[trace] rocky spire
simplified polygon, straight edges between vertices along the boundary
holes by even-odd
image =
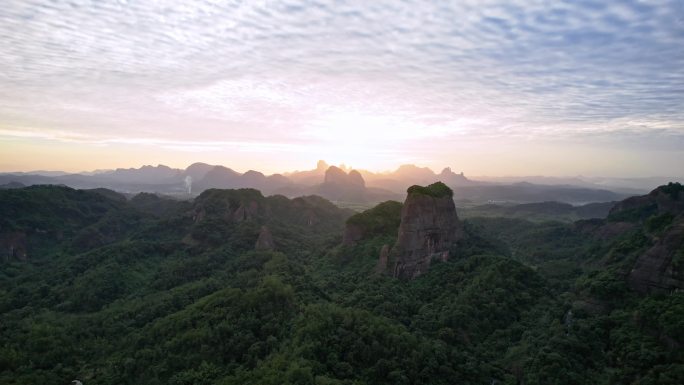
[[[403,207],[397,241],[391,252],[391,258],[393,262],[393,276],[405,279],[412,279],[426,272],[429,268],[433,257],[445,261],[449,258],[449,250],[462,235],[462,227],[456,213],[452,190],[440,181],[426,187],[418,186],[412,186],[407,190],[408,194]]]

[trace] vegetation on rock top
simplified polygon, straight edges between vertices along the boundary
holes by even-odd
[[[407,192],[409,196],[418,194],[431,196],[436,198],[447,197],[453,197],[453,192],[448,186],[441,182],[436,182],[430,185],[424,186],[414,185],[408,188]]]

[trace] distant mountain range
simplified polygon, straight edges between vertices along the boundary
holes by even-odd
[[[525,219],[531,221],[540,222],[549,221],[572,222],[583,219],[602,218],[606,218],[610,210],[617,202],[601,202],[575,206],[565,203],[552,201],[550,202],[541,202],[510,205],[503,205],[489,204],[467,207],[461,207],[457,208],[460,218],[496,218],[496,217]]]
[[[631,178],[603,177],[588,177],[582,176],[566,177],[532,176],[497,177],[481,176],[474,178],[479,181],[500,184],[510,184],[524,182],[546,185],[568,185],[591,188],[602,188],[630,195],[641,194],[651,190],[656,186],[667,184],[668,182],[675,181],[683,182],[684,178],[663,176]]]
[[[505,178],[482,180],[473,180],[448,168],[437,173],[426,167],[420,167],[411,164],[403,165],[391,172],[376,173],[365,170],[355,170],[342,166],[332,166],[320,160],[315,169],[267,175],[255,170],[241,173],[225,166],[195,163],[183,170],[162,165],[146,165],[139,168],[104,170],[72,174],[59,171],[38,171],[30,173],[0,173],[0,188],[19,188],[24,186],[40,184],[64,185],[76,188],[107,188],[127,194],[150,192],[184,198],[193,197],[210,188],[230,189],[245,188],[255,188],[267,195],[281,194],[290,197],[309,195],[319,195],[335,202],[371,203],[392,199],[400,199],[410,185],[425,185],[440,181],[454,189],[454,199],[463,204],[502,203],[524,203],[556,201],[574,204],[616,201],[636,192],[642,192],[661,182],[659,178],[626,179],[606,178],[592,180],[580,177],[574,178],[530,177],[528,181],[517,178]]]

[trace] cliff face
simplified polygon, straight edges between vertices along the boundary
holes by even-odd
[[[379,274],[385,272],[387,269],[388,261],[390,252],[390,248],[389,245],[385,244],[381,249],[378,261],[374,270],[375,272]]]
[[[255,245],[255,250],[273,250],[275,247],[275,245],[270,229],[265,225],[261,227],[258,238]]]
[[[625,221],[609,223],[604,226],[628,223],[632,225],[642,224],[646,235],[653,241],[653,246],[637,257],[636,261],[627,276],[629,285],[635,290],[642,293],[657,291],[665,292],[676,289],[684,289],[684,186],[677,183],[671,183],[664,186],[660,186],[647,195],[629,198],[615,205],[610,213],[609,220]]]
[[[208,217],[219,217],[227,221],[241,222],[255,219],[268,214],[269,209],[265,203],[266,199],[259,190],[251,189],[242,189],[226,190],[210,189],[205,191],[197,197],[193,203],[193,209],[192,216],[195,223],[200,222],[204,220]]]
[[[649,216],[655,214],[671,214],[676,216],[684,212],[684,187],[678,183],[669,183],[671,184],[661,186],[651,191],[648,195],[631,197],[622,201],[617,203],[610,211],[608,219],[633,221],[646,219]]]
[[[628,281],[631,287],[636,290],[643,293],[657,291],[669,291],[673,289],[684,289],[684,244],[684,216],[681,216],[660,238],[656,243],[644,253],[638,257],[633,268],[630,272],[628,277]]]
[[[448,260],[450,248],[462,237],[461,224],[457,216],[451,190],[440,181],[427,187],[413,186],[408,189],[408,195],[402,209],[401,218],[397,241],[391,252],[391,258],[393,262],[393,276],[404,279],[412,279],[428,271],[433,257],[444,261]]]
[[[28,251],[26,234],[23,232],[9,232],[0,234],[0,262],[4,261],[19,260],[24,261],[28,259],[27,253]]]
[[[345,227],[345,231],[342,244],[346,246],[352,246],[354,245],[363,238],[364,234],[363,230],[360,226],[355,224],[347,223]]]
[[[226,190],[210,189],[199,195],[185,213],[184,219],[189,225],[188,231],[183,239],[186,243],[195,245],[216,246],[238,238],[242,245],[253,234],[249,248],[272,247],[269,234],[273,231],[278,234],[276,229],[289,227],[291,231],[299,232],[291,236],[307,236],[311,233],[319,233],[331,231],[341,231],[344,222],[352,212],[348,210],[339,208],[330,202],[318,196],[308,196],[289,199],[280,195],[265,197],[257,190],[249,189]],[[262,237],[258,245],[254,243],[259,233]],[[277,244],[278,249],[284,245]],[[267,229],[260,228],[268,225]]]

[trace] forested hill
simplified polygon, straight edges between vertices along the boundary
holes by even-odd
[[[264,197],[257,189],[207,190],[193,201],[176,201],[145,193],[129,199],[110,190],[78,190],[54,185],[0,190],[0,384],[67,384],[76,379],[85,384],[527,384],[684,384],[684,293],[681,286],[684,263],[684,187],[672,183],[642,197],[631,198],[615,205],[606,219],[565,223],[494,217],[465,219],[459,241],[452,245],[448,261],[433,260],[429,271],[412,280],[396,279],[376,269],[382,246],[395,244],[402,205],[391,201],[357,216],[317,196],[289,199],[279,195]],[[342,243],[347,221],[362,235]]]

